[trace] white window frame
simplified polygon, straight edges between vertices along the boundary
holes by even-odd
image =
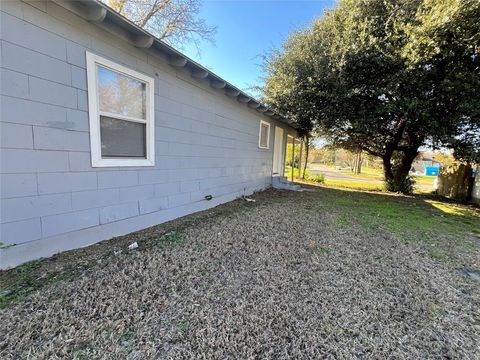
[[[258,147],[262,149],[269,149],[270,141],[271,124],[269,122],[262,120],[260,120],[259,130],[259,134]],[[262,146],[261,142],[261,138],[262,124],[264,124],[268,126],[267,135],[267,146]]]
[[[87,80],[90,133],[91,157],[92,167],[115,167],[138,166],[155,166],[155,142],[154,133],[155,129],[154,120],[154,78],[126,67],[87,51],[86,54]],[[97,79],[97,73],[96,68],[97,64],[101,66],[129,77],[140,81],[146,83],[146,119],[142,120],[121,115],[104,112],[100,112],[99,107]],[[142,123],[146,124],[146,158],[102,158],[101,153],[100,115],[108,116],[116,119]]]

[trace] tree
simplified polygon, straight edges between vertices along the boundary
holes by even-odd
[[[452,165],[455,161],[455,159],[451,154],[442,152],[435,152],[432,159],[442,164],[442,166],[448,166]]]
[[[387,190],[409,192],[413,185],[408,173],[420,146],[453,148],[465,157],[476,157],[480,143],[480,53],[480,1],[474,0],[342,0],[336,8],[314,22],[312,27],[293,34],[284,45],[282,51],[273,53],[267,63],[268,74],[264,91],[266,101],[297,122],[304,121],[327,137],[335,145],[349,149],[356,148],[382,159]]]
[[[216,32],[216,27],[207,25],[205,20],[198,18],[201,2],[200,0],[103,0],[112,8],[139,26],[150,32],[159,38],[173,45],[180,46],[190,43],[197,45],[200,39],[204,39],[213,42],[213,38]]]

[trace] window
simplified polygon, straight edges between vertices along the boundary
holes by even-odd
[[[265,149],[269,149],[270,128],[271,127],[269,123],[262,120],[260,121],[259,140],[259,147]]]
[[[93,54],[87,51],[87,67],[91,154],[93,167],[126,166],[154,166],[154,79],[150,77]]]

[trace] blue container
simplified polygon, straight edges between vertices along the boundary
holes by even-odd
[[[428,176],[438,176],[439,172],[439,167],[437,166],[429,166],[425,167],[425,175]]]

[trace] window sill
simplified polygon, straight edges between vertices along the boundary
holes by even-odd
[[[155,165],[154,161],[150,159],[92,159],[92,167],[151,167]]]

